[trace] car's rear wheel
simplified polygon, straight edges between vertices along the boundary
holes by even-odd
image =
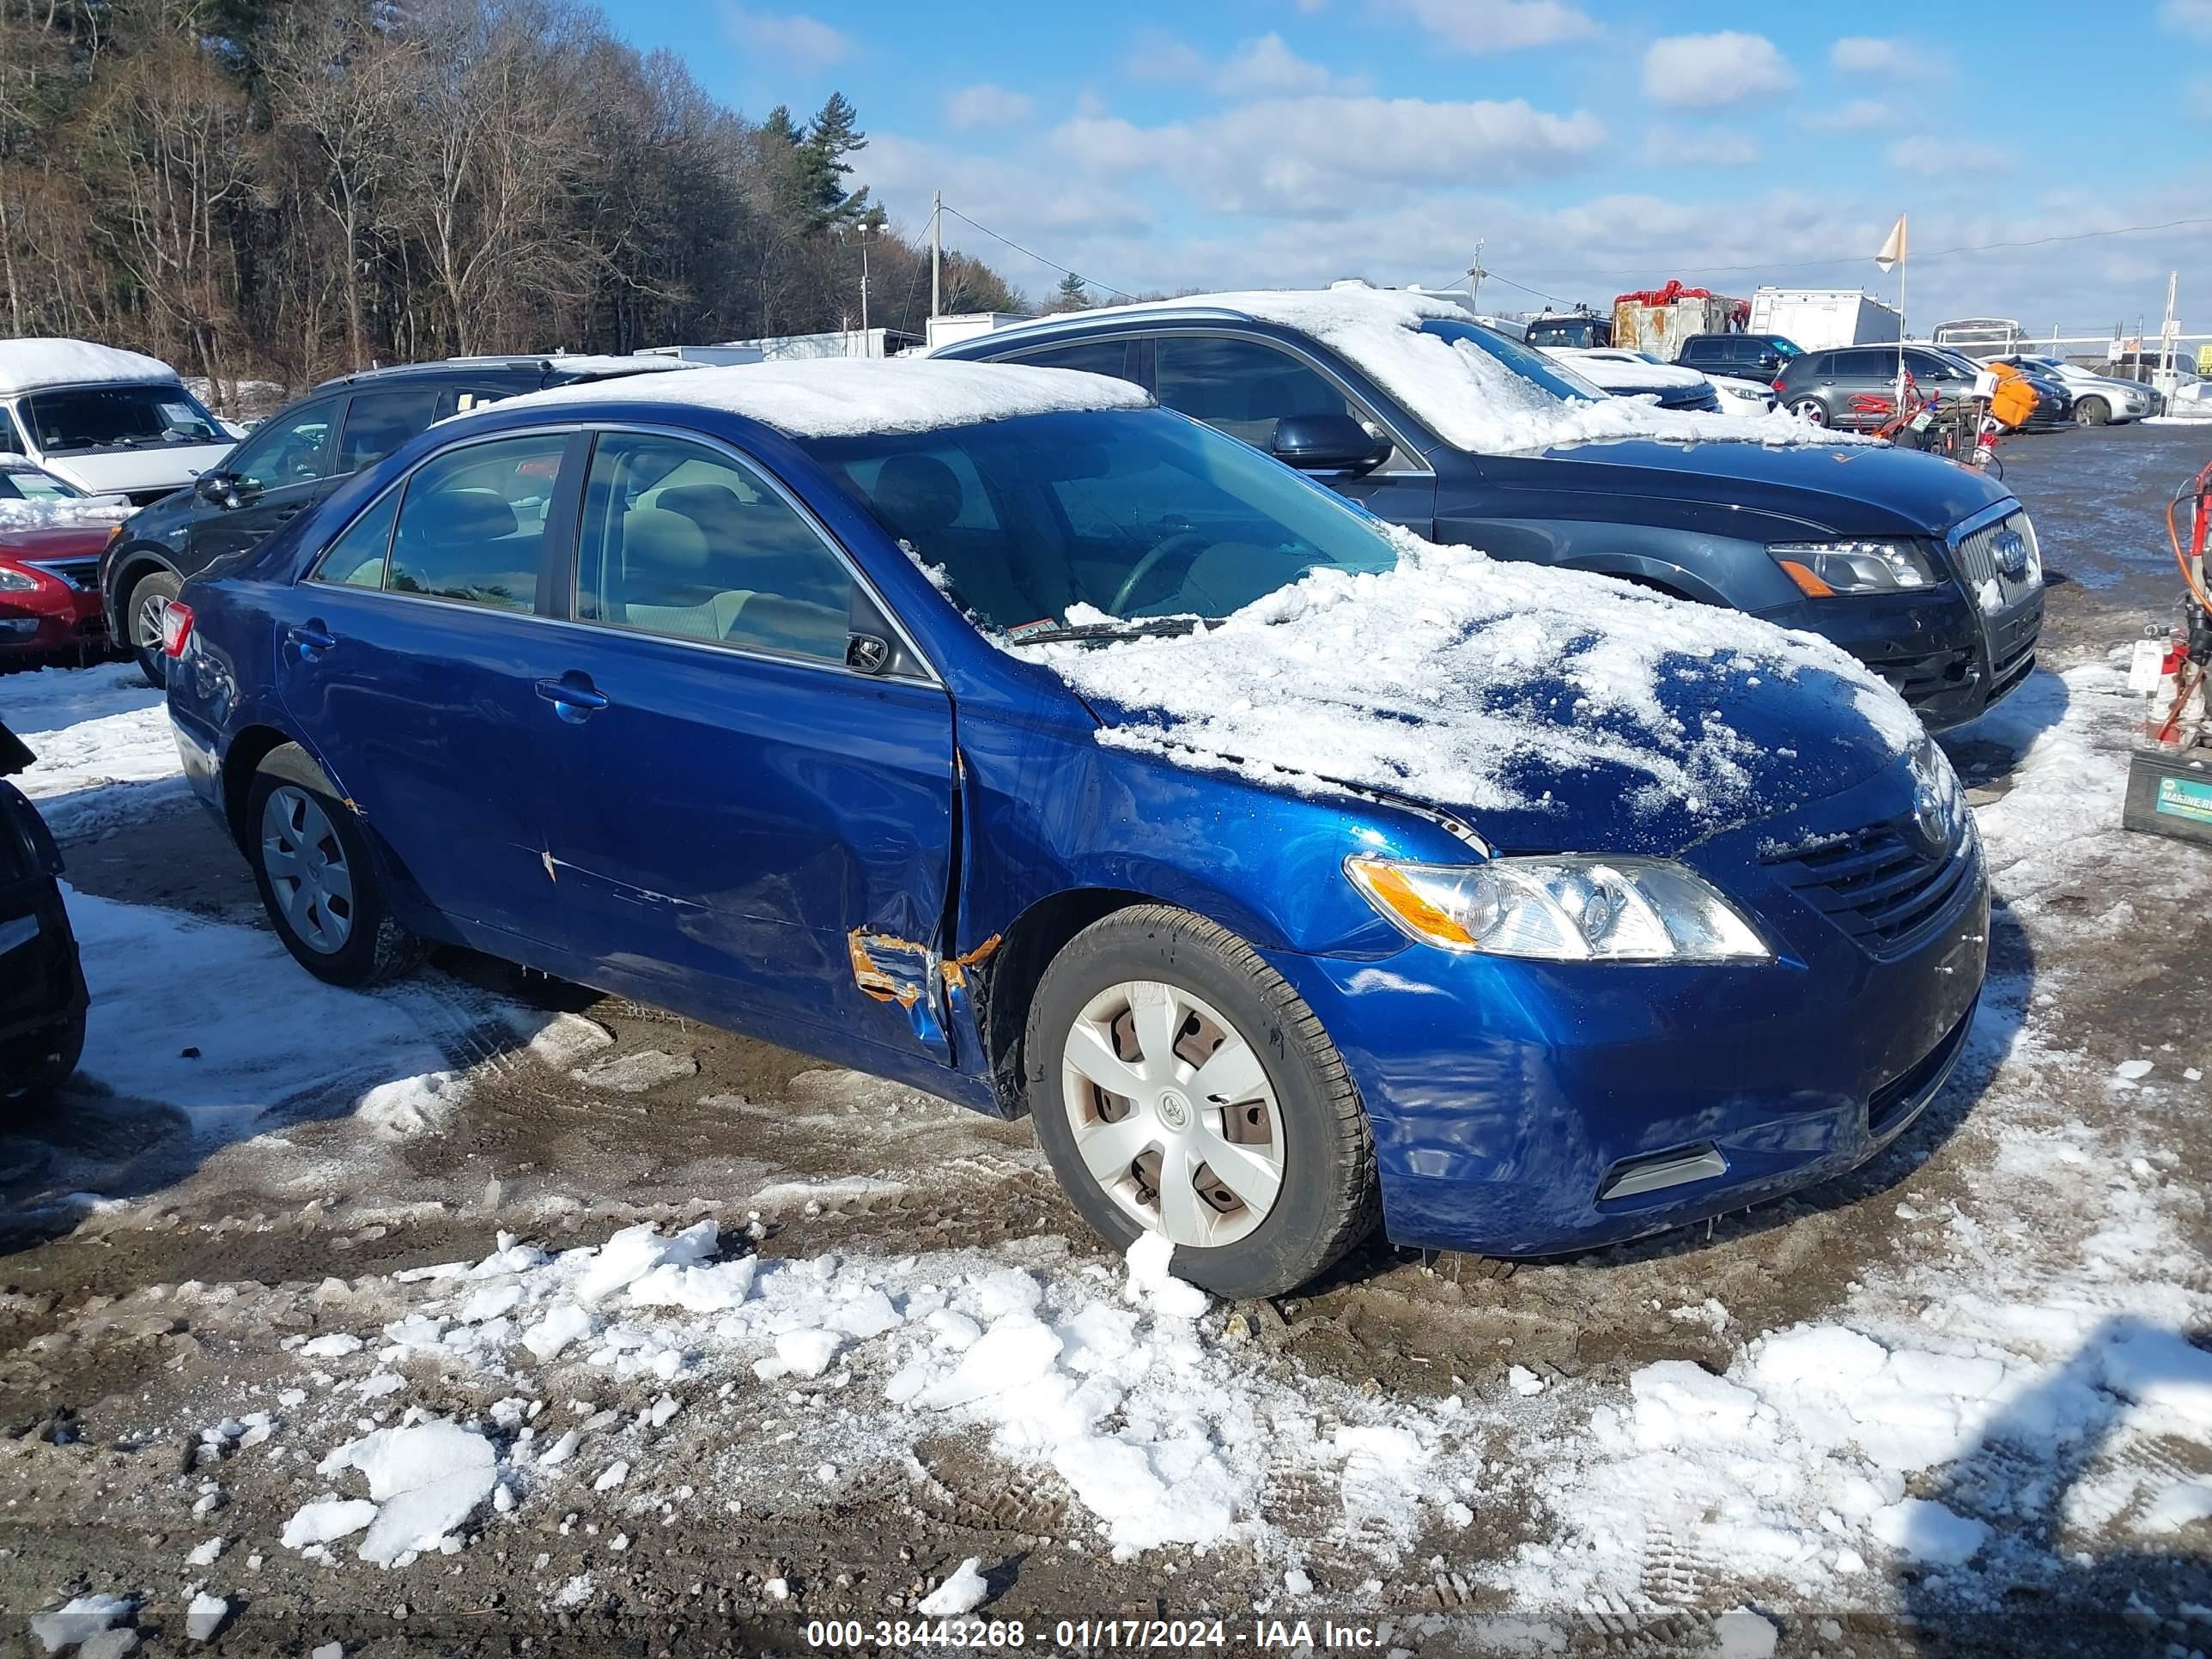
[[[1790,412],[1808,423],[1815,426],[1825,427],[1830,424],[1830,417],[1826,408],[1818,398],[1808,397],[1797,399],[1789,405]]]
[[[246,827],[248,853],[265,910],[287,949],[308,971],[331,984],[361,988],[399,976],[421,961],[425,946],[392,920],[362,833],[350,811],[330,794],[319,772],[297,744],[280,745],[260,763],[249,794]]]
[[[1083,931],[1050,963],[1030,1009],[1024,1072],[1039,1139],[1070,1200],[1088,1224],[1119,1249],[1146,1231],[1162,1233],[1175,1245],[1175,1273],[1213,1292],[1238,1297],[1281,1294],[1328,1268],[1371,1231],[1379,1213],[1374,1146],[1364,1114],[1342,1060],[1310,1008],[1246,942],[1200,917],[1170,907],[1146,904],[1117,912]]]
[[[181,580],[172,572],[156,569],[135,583],[123,609],[128,646],[148,682],[158,689],[166,684],[161,631],[168,606],[180,591]]]
[[[2075,422],[2081,425],[2098,426],[2106,423],[2111,418],[2111,405],[2103,398],[2094,396],[2087,396],[2076,400],[2073,412]]]

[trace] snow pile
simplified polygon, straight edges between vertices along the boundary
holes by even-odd
[[[124,495],[104,495],[37,500],[0,498],[0,532],[106,528],[131,516],[137,510]]]
[[[1699,372],[1675,365],[1659,363],[1631,350],[1604,348],[1546,347],[1544,355],[1561,362],[1607,391],[1617,393],[1696,386],[1705,383],[1706,377]]]
[[[1147,407],[1152,399],[1142,389],[1110,377],[1021,366],[902,358],[890,361],[833,359],[706,368],[679,376],[644,375],[560,387],[507,399],[496,405],[501,421],[519,409],[589,403],[652,403],[721,410],[762,422],[795,438],[823,438],[931,430],[1047,413]]]
[[[1790,447],[1866,441],[1854,435],[1815,428],[1778,411],[1755,417],[1664,410],[1631,398],[1564,401],[1482,348],[1420,331],[1425,320],[1473,321],[1466,309],[1441,299],[1352,284],[1321,291],[1274,290],[1196,295],[1103,310],[1135,313],[1158,307],[1218,307],[1300,331],[1334,350],[1381,386],[1447,443],[1479,454],[1528,452],[1610,439],[1642,438],[1688,442],[1746,441]]]
[[[988,1587],[981,1571],[981,1558],[971,1557],[964,1559],[957,1570],[916,1605],[915,1612],[927,1618],[957,1619],[971,1613],[988,1597]]]
[[[1393,527],[1401,562],[1382,574],[1319,569],[1212,627],[1186,635],[1006,647],[1048,664],[1103,712],[1102,741],[1129,748],[1184,751],[1396,792],[1475,811],[1532,807],[1546,800],[1563,773],[1603,771],[1645,813],[1670,803],[1703,817],[1774,810],[1758,788],[1803,769],[1779,763],[1718,712],[1731,704],[1777,711],[1851,701],[1888,714],[1878,741],[1832,788],[1866,775],[1919,729],[1902,702],[1834,645],[1724,609],[1678,603],[1607,579],[1436,547]]]
[[[350,1468],[367,1478],[373,1503],[320,1501],[295,1513],[283,1541],[295,1548],[323,1543],[365,1526],[367,1530],[357,1552],[361,1559],[387,1568],[419,1552],[436,1548],[490,1498],[496,1479],[497,1451],[483,1436],[446,1420],[434,1419],[394,1429],[381,1429],[339,1447],[319,1464],[317,1472],[328,1479]]]
[[[82,1643],[130,1617],[137,1606],[131,1599],[108,1594],[93,1594],[75,1597],[59,1609],[30,1617],[30,1631],[47,1654],[54,1654],[69,1646]]]
[[[34,755],[34,765],[10,781],[34,802],[57,836],[85,836],[150,817],[189,799],[162,691],[148,686],[136,668],[104,665],[76,670],[50,668],[0,678],[0,717]]]
[[[0,340],[0,395],[9,395],[42,387],[73,384],[127,381],[179,382],[176,371],[163,362],[145,355],[74,338],[35,337]]]

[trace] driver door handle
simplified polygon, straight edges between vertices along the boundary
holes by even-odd
[[[308,660],[337,645],[337,638],[317,619],[288,628],[285,640],[295,648],[302,660]]]
[[[594,713],[609,706],[611,700],[592,685],[588,677],[574,671],[558,678],[540,678],[534,683],[538,696],[553,705],[556,714],[568,723],[580,724]]]

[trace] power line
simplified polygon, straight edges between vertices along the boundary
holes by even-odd
[[[942,211],[960,219],[975,228],[1032,259],[1068,276],[1082,276],[1080,273],[1044,257],[981,224],[950,205],[945,205]],[[1097,279],[1085,277],[1086,283],[1126,300],[1136,301],[1137,295]]]

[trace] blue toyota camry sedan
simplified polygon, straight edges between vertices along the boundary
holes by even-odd
[[[1711,1217],[1844,1171],[1895,1139],[1946,1080],[1984,977],[1987,899],[1979,844],[1954,776],[1901,701],[1827,641],[1611,580],[1431,545],[1122,381],[1058,369],[921,361],[769,365],[559,389],[438,423],[246,555],[188,583],[167,617],[168,702],[191,783],[251,862],[272,925],[308,972],[355,987],[405,971],[436,941],[471,947],[1010,1115],[1028,1115],[1076,1210],[1115,1246],[1164,1232],[1182,1276],[1224,1294],[1278,1293],[1321,1272],[1380,1222],[1396,1242],[1507,1255],[1560,1253]]]

